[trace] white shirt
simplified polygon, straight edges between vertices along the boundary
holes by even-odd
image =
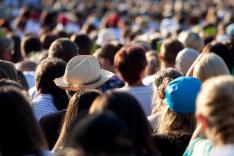
[[[152,90],[152,88],[147,86],[143,86],[139,87],[124,87],[116,90],[123,91],[130,93],[132,95],[138,100],[146,115],[147,116],[149,116],[151,113],[152,108],[151,107]]]
[[[211,151],[210,156],[234,156],[234,144],[227,144],[229,145],[225,145],[223,146],[218,148],[214,148],[212,152]]]
[[[144,85],[151,87],[153,87],[153,84],[155,80],[155,75],[156,74],[145,77],[142,81]]]
[[[35,118],[36,116],[37,121],[39,121],[41,117],[42,117],[48,114],[53,113],[58,111],[58,110],[55,106],[53,101],[53,97],[51,95],[47,94],[40,94],[37,98],[33,100],[33,104],[32,108],[34,113]]]

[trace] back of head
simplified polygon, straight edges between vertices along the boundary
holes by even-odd
[[[142,79],[143,77],[144,71],[147,64],[145,53],[145,51],[142,47],[135,45],[129,45],[131,46],[126,46],[120,49],[116,54],[114,60],[114,66],[116,71],[120,74],[124,81],[129,82],[127,83],[132,84]]]
[[[138,149],[138,152],[143,152],[140,150],[145,150],[146,153],[151,153],[151,154],[155,152],[154,146],[152,144],[150,136],[151,129],[147,119],[138,101],[131,95],[127,93],[123,92],[117,92],[113,91],[115,92],[107,92],[103,95],[98,97],[93,103],[90,109],[90,113],[93,113],[108,110],[112,111],[125,122],[129,129],[131,137],[133,140],[134,147]],[[131,110],[131,113],[129,113],[129,110]]]
[[[14,44],[13,40],[9,39],[10,38],[1,37],[0,40],[0,59],[3,60],[10,61],[12,60],[11,51],[12,50],[14,49]]]
[[[147,51],[149,52],[146,52],[147,65],[146,70],[146,75],[152,75],[156,73],[159,69],[159,63],[158,54],[156,52],[152,51]]]
[[[56,86],[53,80],[58,77],[64,76],[63,75],[65,71],[66,65],[66,63],[62,60],[57,58],[53,58],[51,59],[46,59],[41,62],[37,67],[35,74],[35,78],[36,88],[39,94],[49,94],[53,96],[54,102],[58,110],[60,110],[66,108],[67,104],[68,98],[64,90]]]
[[[198,57],[199,53],[197,50],[190,48],[186,48],[182,50],[177,54],[175,67],[183,72],[183,74],[186,74],[190,67],[196,59]]]
[[[209,53],[208,54],[204,54],[197,64],[194,67],[193,76],[201,80],[202,82],[211,77],[222,75],[229,75],[230,73],[227,66],[226,65],[222,58],[221,58],[215,54]]]
[[[109,112],[105,112],[103,113],[99,113],[88,116],[79,122],[76,123],[67,139],[66,147],[75,147],[75,148],[79,147],[83,149],[85,153],[90,154],[106,154],[110,153],[123,154],[131,153],[132,151],[132,145],[130,140],[128,136],[127,128],[124,123],[120,120],[113,114]]]
[[[46,149],[46,143],[38,125],[35,119],[29,103],[22,93],[18,89],[4,86],[6,87],[0,87],[0,100],[4,102],[0,104],[0,122],[5,126],[2,126],[0,136],[0,145],[1,150],[0,155],[7,155],[11,156],[16,155],[26,155],[31,153],[32,151],[37,152]],[[17,134],[16,132],[17,129]]]
[[[44,34],[40,37],[41,45],[42,43],[42,48],[48,50],[53,41],[55,41],[57,38],[57,36],[52,34]]]
[[[18,79],[17,71],[13,63],[6,61],[0,60],[0,79],[2,79],[7,78],[12,80],[17,81]]]
[[[21,43],[21,50],[24,56],[29,56],[31,53],[36,52],[40,52],[42,50],[42,46],[40,41],[38,37],[34,36],[28,36],[24,38],[23,39]]]
[[[51,45],[48,52],[48,58],[54,58],[56,57],[62,59],[67,62],[72,58],[73,58],[73,57],[78,55],[78,48],[75,43],[74,43],[68,39],[66,38],[62,38],[55,40]]]
[[[164,62],[166,67],[168,66],[172,66],[172,68],[175,64],[176,57],[179,52],[180,51],[184,48],[183,44],[179,41],[175,39],[170,38],[163,41],[163,43],[160,50],[160,54],[159,54],[162,61],[163,62]]]
[[[225,144],[234,143],[234,122],[233,118],[234,110],[234,101],[233,97],[234,93],[234,81],[233,77],[229,76],[220,76],[213,78],[209,79],[203,83],[202,88],[198,96],[196,104],[197,108],[196,113],[198,117],[201,114],[206,117],[209,123],[208,126],[209,131],[209,135],[208,135],[214,145],[221,142]]]
[[[90,55],[91,53],[92,48],[93,44],[91,39],[90,39],[88,35],[84,34],[73,34],[75,35],[71,36],[71,41],[73,41],[78,46],[79,50],[78,50],[80,55]]]
[[[197,51],[201,51],[204,45],[204,41],[203,40],[199,35],[199,34],[192,32],[183,32],[179,35],[178,39],[179,37],[179,41],[183,43],[185,47],[196,49]]]
[[[233,61],[234,57],[234,54],[231,53],[226,45],[222,43],[218,43],[214,42],[209,44],[204,48],[204,52],[209,53],[214,53],[222,58],[225,63],[227,66],[229,70],[230,71],[231,71],[234,65]]]

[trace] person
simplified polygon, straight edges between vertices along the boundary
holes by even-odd
[[[12,63],[8,61],[0,60],[0,79],[8,78],[9,79],[16,81],[18,81],[18,76],[17,71],[13,63]]]
[[[163,102],[163,101],[165,97],[164,89],[166,88],[165,81],[171,81],[179,77],[183,76],[183,74],[178,70],[174,68],[166,68],[166,69],[158,71],[155,75],[155,79],[153,84],[153,88],[152,105],[152,111],[150,116],[148,116],[148,119],[154,131],[156,131],[157,130],[160,119],[161,113],[162,112],[165,105]]]
[[[3,86],[5,87],[0,87],[0,100],[5,102],[0,104],[1,109],[0,118],[0,122],[4,125],[1,129],[0,140],[0,149],[1,147],[0,155],[14,156],[16,155],[20,156],[27,155],[43,156],[47,156],[51,155],[47,148],[47,144],[43,135],[40,128],[35,119],[32,111],[30,107],[30,104],[26,97],[22,94],[20,90],[15,87]],[[9,118],[9,114],[11,114],[10,116]]]
[[[57,36],[53,34],[42,34],[40,37],[40,41],[42,45],[42,47],[44,50],[48,50],[50,46],[57,38]]]
[[[74,43],[68,39],[66,38],[60,38],[58,39],[53,42],[52,43],[50,47],[49,46],[48,54],[48,58],[52,58],[56,57],[62,59],[66,62],[70,62],[68,61],[75,56],[79,55],[78,54],[78,48],[75,43]]]
[[[186,77],[182,76],[175,79],[169,82],[165,81],[166,87],[164,91],[165,93],[165,97],[163,101],[166,106],[162,111],[158,128],[156,133],[153,134],[154,141],[162,155],[172,155],[179,156],[183,154],[187,146],[195,128],[196,124],[194,112],[195,112],[195,106],[196,98],[200,89],[201,85],[201,81],[195,78],[191,77]]]
[[[72,91],[75,92],[80,91],[84,89],[93,89],[98,88],[114,76],[114,73],[108,71],[100,68],[99,62],[98,61],[94,56],[90,55],[80,55],[72,58],[68,63],[66,67],[66,69],[63,76],[59,77],[57,77],[54,81],[57,86],[68,91]]]
[[[190,48],[194,49],[199,52],[201,52],[203,48],[204,44],[204,41],[202,37],[200,37],[200,35],[194,32],[188,31],[184,31],[180,33],[178,37],[178,39],[186,48]]]
[[[183,49],[184,49],[184,48],[183,44],[179,41],[175,39],[170,38],[165,40],[164,40],[160,49],[159,55],[160,65],[160,69],[164,69],[168,67],[172,67],[172,69],[175,65],[175,62],[177,54]]]
[[[233,95],[234,81],[233,77],[229,76],[218,76],[210,79],[203,83],[202,88],[198,96],[196,104],[197,107],[196,114],[197,121],[200,123],[201,127],[204,132],[205,136],[210,140],[214,148],[209,155],[216,156],[230,156],[234,154],[233,140],[233,127],[234,123],[232,119],[233,113],[234,112],[233,107],[234,102],[233,101]]]
[[[67,106],[68,102],[68,98],[65,91],[56,86],[54,82],[52,81],[57,77],[62,76],[64,72],[66,67],[66,63],[63,60],[54,58],[55,59],[47,59],[43,61],[38,65],[35,73],[36,87],[38,95],[33,101],[33,111],[36,118],[38,121],[43,116],[50,113],[56,112],[59,110],[65,109]]]
[[[97,97],[94,101],[89,111],[92,114],[98,112],[104,112],[107,110],[114,112],[119,118],[123,120],[128,127],[129,129],[130,137],[133,141],[133,145],[138,155],[156,155],[158,151],[154,145],[153,141],[151,137],[151,128],[148,122],[143,110],[140,105],[140,104],[135,97],[128,93],[117,91],[107,91],[109,92],[105,92],[102,96]],[[128,111],[131,110],[131,113]]]
[[[72,35],[70,39],[76,44],[79,49],[79,51],[78,49],[80,55],[90,55],[91,53],[91,52],[93,45],[92,41],[89,37],[88,35],[84,34],[76,34]]]
[[[128,156],[132,155],[135,156],[135,150],[132,145],[132,142],[128,134],[128,130],[126,126],[122,120],[121,120],[111,112],[105,112],[101,113],[97,113],[90,115],[79,121],[75,122],[67,138],[65,143],[65,147],[71,148],[83,151],[84,155],[91,156],[107,156],[124,155]]]
[[[13,57],[12,59],[12,51],[14,48],[14,44],[13,40],[10,39],[5,37],[1,37],[0,40],[0,58],[1,60],[12,61]]]
[[[21,48],[22,56],[24,57],[28,57],[28,58],[34,54],[32,53],[40,52],[42,50],[42,46],[40,41],[38,37],[36,36],[34,36],[30,35],[32,36],[27,36],[23,38],[21,44]]]
[[[203,82],[207,79],[211,77],[222,75],[229,75],[230,73],[227,66],[223,60],[223,59],[218,56],[218,55],[211,53],[205,54],[207,53],[199,55],[197,59],[195,60],[193,64],[190,68],[187,74],[188,75],[192,76],[197,78]]]
[[[177,54],[175,64],[175,68],[176,68],[182,71],[182,72],[185,76],[190,67],[196,59],[198,57],[199,53],[197,50],[190,48],[186,48],[182,50]]]
[[[53,142],[53,151],[55,151],[61,148],[63,148],[65,139],[67,135],[67,133],[70,128],[72,124],[76,119],[77,118],[82,115],[83,116],[88,113],[88,111],[93,101],[100,95],[101,95],[101,92],[94,90],[85,90],[81,92],[76,92],[72,97],[69,102],[68,107],[66,111],[66,114],[63,116],[64,118],[62,123],[60,119],[60,124],[57,125],[62,127],[61,128],[59,136],[55,137],[58,139]],[[50,136],[48,133],[48,135],[50,138],[53,133],[50,133]],[[46,126],[45,123],[44,125]]]
[[[150,115],[151,111],[151,104],[152,88],[145,86],[142,82],[142,81],[147,63],[145,54],[145,50],[141,47],[136,45],[129,45],[131,46],[126,46],[120,49],[116,54],[114,60],[114,65],[117,75],[125,82],[125,86],[121,88],[117,89],[117,90],[127,92],[131,94],[136,97],[139,101],[144,111],[146,116]]]
[[[121,47],[121,46],[114,45],[113,43],[108,43],[99,49],[95,51],[94,56],[98,59],[101,66],[104,69],[112,72],[115,73],[114,64],[114,59],[115,55],[117,52]],[[116,75],[115,75],[103,85],[101,86],[101,90],[104,92],[108,90],[116,88],[120,88],[124,86],[124,82],[120,80],[120,78]]]

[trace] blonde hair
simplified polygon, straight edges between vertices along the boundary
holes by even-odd
[[[207,79],[211,77],[222,75],[229,75],[230,73],[227,66],[223,60],[222,58],[217,55],[212,53],[207,53],[209,54],[204,54],[203,56],[195,66],[194,65],[193,77],[195,77],[199,79],[203,82]]]
[[[219,76],[219,77],[208,79],[202,86],[202,88],[198,96],[196,104],[197,105],[197,109],[196,114],[202,114],[206,117],[207,117],[209,129],[209,137],[214,144],[221,141],[221,142],[225,144],[230,143],[234,143],[234,95],[234,78],[230,76]]]

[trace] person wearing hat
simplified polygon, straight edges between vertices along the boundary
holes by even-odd
[[[76,91],[80,91],[84,89],[94,89],[98,88],[115,75],[113,73],[103,69],[101,69],[98,61],[94,56],[90,55],[80,55],[72,58],[68,63],[66,67],[65,72],[63,76],[55,79],[54,81],[57,86],[66,90],[76,92]]]
[[[167,86],[164,91],[165,97],[163,101],[166,106],[162,112],[158,130],[153,136],[156,144],[160,152],[164,155],[168,155],[181,156],[188,144],[196,125],[195,116],[194,117],[195,107],[195,101],[201,86],[201,81],[195,78],[191,77],[186,77],[182,76],[173,80],[168,85],[166,81],[164,82],[166,86]]]

